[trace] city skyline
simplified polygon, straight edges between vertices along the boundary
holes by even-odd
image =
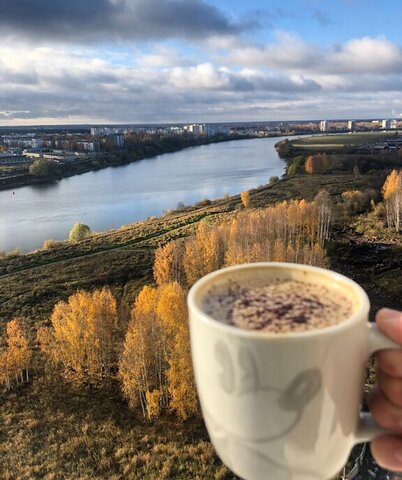
[[[0,47],[0,126],[62,124],[221,122],[353,118],[402,118],[401,80],[402,62],[401,34],[398,29],[402,6],[391,0],[370,6],[359,0],[337,0],[331,3],[314,0],[289,0],[284,8],[279,1],[251,0],[247,2],[219,0],[214,3],[200,0],[74,0],[66,4],[44,0],[22,0],[13,4],[0,0],[2,43]]]

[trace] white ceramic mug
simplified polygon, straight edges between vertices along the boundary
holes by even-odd
[[[203,414],[212,443],[223,462],[235,473],[246,480],[318,480],[331,479],[343,468],[354,444],[370,440],[384,431],[376,425],[369,414],[360,413],[360,407],[366,366],[369,355],[381,349],[399,347],[368,322],[369,300],[363,289],[353,281],[335,272],[305,265],[281,263],[256,263],[235,266],[213,272],[199,280],[190,290],[188,298],[192,355],[196,382]],[[354,310],[350,318],[334,326],[297,333],[280,334],[245,330],[219,322],[203,312],[203,300],[213,286],[226,283],[229,279],[241,285],[251,280],[262,284],[271,277],[293,279],[326,285],[343,293],[353,302]]]

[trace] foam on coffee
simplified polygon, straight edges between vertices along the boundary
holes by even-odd
[[[331,289],[324,285],[311,283],[290,279],[273,279],[260,286],[250,286],[240,285],[234,282],[229,282],[224,288],[212,289],[204,299],[204,309],[207,314],[224,323],[244,329],[276,333],[291,333],[323,328],[337,324],[348,318],[353,310],[353,305],[350,299],[340,291]]]

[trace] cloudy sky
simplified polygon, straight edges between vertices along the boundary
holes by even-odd
[[[112,0],[0,0],[0,125],[76,123],[127,123],[202,122],[339,118],[381,118],[402,116],[402,4],[399,0],[286,0]]]

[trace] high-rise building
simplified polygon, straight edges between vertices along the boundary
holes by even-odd
[[[326,120],[322,120],[320,123],[320,131],[325,132],[327,132],[329,129],[329,122]]]
[[[115,146],[118,148],[123,148],[125,144],[125,135],[121,134],[113,134],[109,136],[109,137],[113,144]]]
[[[349,120],[347,125],[347,129],[350,131],[354,131],[356,127],[356,122],[353,120]]]
[[[389,129],[390,127],[390,121],[389,119],[386,119],[382,120],[382,129],[385,130]]]

